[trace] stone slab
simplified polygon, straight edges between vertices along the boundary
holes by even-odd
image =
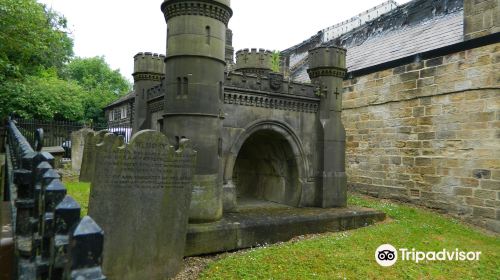
[[[82,128],[81,130],[75,131],[71,133],[71,156],[72,170],[75,172],[80,173],[82,162],[84,147],[85,142],[85,138],[88,133],[94,133],[93,129],[87,128]]]
[[[166,279],[175,276],[181,268],[185,242],[192,188],[193,171],[197,154],[190,148],[188,140],[182,140],[178,150],[169,144],[165,135],[157,131],[147,130],[136,133],[128,145],[124,145],[123,138],[110,133],[106,134],[101,143],[96,143],[94,176],[92,180],[89,207],[89,213],[102,228],[105,233],[103,265],[104,274],[110,279]]]
[[[91,132],[87,133],[84,137],[84,146],[81,166],[79,180],[82,182],[91,182],[94,174],[95,168],[95,158],[97,143],[100,143],[108,131],[104,130],[98,132]]]
[[[267,206],[262,204],[244,208],[240,208],[240,213],[225,213],[223,219],[217,222],[204,224],[189,224],[185,252],[185,256],[191,256],[221,252],[252,247],[265,244],[270,244],[288,240],[299,235],[329,232],[334,232],[364,227],[385,219],[385,213],[373,209],[354,207],[325,209],[317,208],[295,208],[268,202]]]
[[[62,159],[65,153],[65,151],[63,147],[59,146],[50,146],[48,147],[44,147],[42,148],[42,152],[47,152],[51,154],[54,158],[54,168],[58,169],[62,167]]]

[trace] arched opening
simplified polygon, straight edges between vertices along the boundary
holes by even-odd
[[[299,173],[297,160],[289,141],[278,132],[271,130],[259,130],[251,135],[244,143],[238,153],[233,170],[232,179],[236,187],[237,203],[239,205],[248,201],[263,200],[284,204],[291,206],[298,206],[300,197]]]
[[[210,45],[210,39],[211,33],[210,26],[206,26],[205,30],[206,34],[206,44]]]

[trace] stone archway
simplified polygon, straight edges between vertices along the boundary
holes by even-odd
[[[282,135],[272,130],[261,130],[254,133],[246,139],[237,156],[233,170],[232,179],[236,189],[237,201],[252,199],[264,200],[292,206],[298,206],[300,198],[300,188],[298,166],[297,160],[290,144]]]
[[[255,198],[265,200],[278,201],[294,207],[299,207],[304,205],[304,189],[305,183],[310,176],[309,171],[310,167],[301,142],[294,130],[286,124],[277,120],[263,119],[251,123],[234,139],[226,157],[224,171],[224,186],[225,198],[224,205],[225,211],[231,211],[237,207],[237,194],[244,197]],[[250,191],[247,186],[241,184],[241,175],[246,176],[250,176],[250,174],[241,174],[241,165],[262,162],[274,155],[275,163],[268,163],[262,167],[259,172],[261,185],[256,190]],[[275,187],[268,190],[263,186],[269,186],[273,180],[286,184],[280,189],[285,191],[277,196],[270,194],[280,188]],[[264,179],[264,170],[274,171]],[[270,151],[275,151],[274,147],[279,147],[280,153],[274,154]],[[240,185],[237,190],[236,184],[233,181],[233,177]],[[260,152],[261,156],[253,155]],[[240,155],[239,161],[237,167],[237,160]],[[236,174],[233,172],[237,169]]]

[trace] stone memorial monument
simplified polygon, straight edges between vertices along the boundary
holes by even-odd
[[[106,234],[103,262],[104,273],[111,279],[166,279],[175,276],[181,268],[184,251],[192,189],[193,172],[197,155],[190,147],[189,139],[182,139],[176,148],[170,145],[165,135],[157,131],[147,130],[136,133],[128,145],[124,145],[123,138],[109,133],[105,135],[101,142],[95,145],[94,169],[89,206],[89,214],[101,225]]]
[[[186,248],[186,255],[197,255],[231,250],[286,240],[298,235],[359,227],[384,218],[382,213],[369,210],[347,208],[346,134],[342,118],[343,82],[347,72],[346,50],[332,45],[315,48],[299,57],[283,56],[280,65],[273,64],[273,52],[262,49],[244,49],[235,53],[232,44],[232,32],[227,27],[233,14],[230,0],[164,0],[161,7],[167,25],[166,56],[143,51],[134,56],[134,93],[106,107],[107,117],[127,106],[131,113],[111,124],[131,123],[135,132],[147,129],[160,130],[171,143],[179,143],[184,138],[190,139],[198,154],[194,172]],[[114,158],[100,155],[95,160],[96,180],[119,180],[105,165],[112,165]],[[310,77],[311,83],[294,82],[287,73],[290,60],[300,60],[304,78]],[[105,212],[125,211],[135,220],[144,208],[150,208],[150,201],[146,199],[141,206],[132,203],[124,204],[125,210],[118,208],[101,209]],[[122,192],[112,190],[107,199],[121,200]],[[149,180],[163,176],[161,172],[145,171]],[[108,140],[109,149],[120,150],[121,143]],[[136,186],[128,178],[118,189],[128,186],[135,191]],[[287,210],[278,216],[275,207]],[[125,223],[115,217],[114,223]],[[122,234],[138,234],[124,230]],[[128,249],[128,243],[118,243]],[[134,259],[142,261],[143,257],[139,255]],[[121,262],[119,254],[114,262]],[[151,279],[141,274],[140,279]],[[134,238],[143,238],[142,233]],[[102,202],[102,207],[110,207]]]
[[[81,130],[75,131],[71,133],[71,154],[72,170],[78,173],[79,174],[81,169],[85,140],[86,135],[90,133],[94,133],[93,129],[87,128],[82,128]]]

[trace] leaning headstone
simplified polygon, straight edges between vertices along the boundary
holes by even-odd
[[[110,279],[167,279],[175,276],[181,268],[184,251],[190,201],[191,197],[193,172],[196,154],[190,147],[189,140],[182,140],[177,150],[169,144],[165,135],[157,131],[147,130],[136,133],[127,146],[123,142],[123,138],[107,133],[102,142],[96,145],[94,180],[92,180],[89,207],[89,213],[103,229],[105,234],[103,265],[104,273]]]
[[[93,129],[87,128],[82,128],[81,130],[75,131],[71,133],[71,156],[72,170],[78,174],[80,173],[84,148],[85,140],[85,136],[90,133],[94,133]]]
[[[94,174],[95,167],[95,163],[96,145],[101,142],[107,132],[107,131],[103,130],[98,132],[91,132],[87,133],[84,137],[84,145],[83,154],[80,172],[79,180],[82,182],[91,182]]]

